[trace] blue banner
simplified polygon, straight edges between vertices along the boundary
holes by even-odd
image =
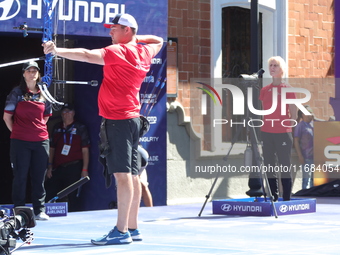
[[[149,188],[152,194],[155,205],[166,205],[166,132],[167,129],[166,114],[166,46],[164,46],[161,51],[153,60],[153,64],[150,71],[147,75],[140,91],[141,103],[141,109],[140,113],[148,119],[150,124],[150,129],[140,140],[140,144],[148,151],[149,157],[148,165],[146,168],[148,178]]]
[[[94,1],[86,0],[50,0],[53,4],[54,14],[52,18],[55,29],[54,34],[78,35],[89,36],[108,36],[108,30],[103,27],[102,23],[109,23],[116,13],[129,13],[135,17],[139,25],[139,34],[152,34],[157,35],[165,39],[167,36],[167,1],[142,0],[136,1],[110,0],[98,0]],[[44,0],[4,0],[0,2],[0,32],[19,32],[12,28],[17,27],[25,23],[28,28],[43,28],[43,15],[45,8]],[[36,31],[29,31],[29,33],[40,33]]]

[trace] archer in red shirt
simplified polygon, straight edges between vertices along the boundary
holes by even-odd
[[[43,44],[45,54],[49,53],[73,60],[103,65],[104,77],[98,96],[99,113],[103,118],[103,125],[110,148],[109,153],[105,156],[108,173],[114,175],[117,185],[118,215],[116,226],[106,236],[91,240],[92,244],[101,245],[129,243],[142,240],[137,225],[137,219],[141,193],[140,182],[138,176],[137,152],[139,137],[140,122],[139,117],[139,92],[141,84],[151,66],[151,60],[161,49],[163,45],[163,39],[157,36],[149,35],[137,35],[138,25],[134,17],[128,14],[117,14],[109,24],[104,24],[105,27],[110,29],[110,35],[112,39],[112,45],[101,49],[88,50],[81,48],[75,49],[57,48],[51,40]]]

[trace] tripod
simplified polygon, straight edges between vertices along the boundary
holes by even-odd
[[[259,169],[259,174],[258,179],[259,177],[260,185],[263,193],[257,192],[256,196],[264,195],[264,200],[267,201],[266,193],[265,188],[263,181],[265,181],[269,196],[271,204],[273,208],[275,218],[278,218],[276,208],[274,204],[274,200],[271,192],[267,175],[263,170],[262,165],[263,167],[263,161],[261,144],[259,143],[254,125],[253,124],[250,128],[249,123],[253,120],[249,116],[249,109],[247,109],[245,121],[244,123],[247,123],[247,142],[251,144],[252,155],[254,155],[255,160],[258,171]],[[215,179],[210,189],[208,194],[206,195],[206,199],[198,215],[200,217],[203,211],[208,200],[209,199],[219,177],[220,173],[221,172],[217,172]],[[231,151],[241,132],[242,128],[238,128],[236,132],[232,139],[231,144],[226,156],[223,159],[227,161]],[[252,190],[246,192],[249,196]],[[258,73],[262,71],[261,76],[264,71],[261,69]],[[247,86],[250,86],[250,83],[247,83]],[[257,80],[257,75],[256,78]]]

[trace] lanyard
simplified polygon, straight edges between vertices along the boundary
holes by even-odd
[[[70,134],[70,138],[69,145],[73,144],[72,143],[73,137],[73,133],[72,133],[74,125],[75,124],[73,124],[70,129],[67,130],[71,130]],[[66,129],[63,129],[64,137],[64,144],[68,144],[66,142]]]

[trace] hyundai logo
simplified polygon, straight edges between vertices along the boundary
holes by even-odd
[[[1,13],[0,20],[2,21],[11,19],[16,16],[19,12],[21,7],[20,2],[19,0],[4,0],[4,1],[0,3],[0,15]]]
[[[224,204],[221,206],[221,210],[227,212],[232,211],[232,206],[229,204]]]
[[[279,211],[283,213],[286,213],[288,210],[288,206],[286,205],[282,205],[279,207]]]

